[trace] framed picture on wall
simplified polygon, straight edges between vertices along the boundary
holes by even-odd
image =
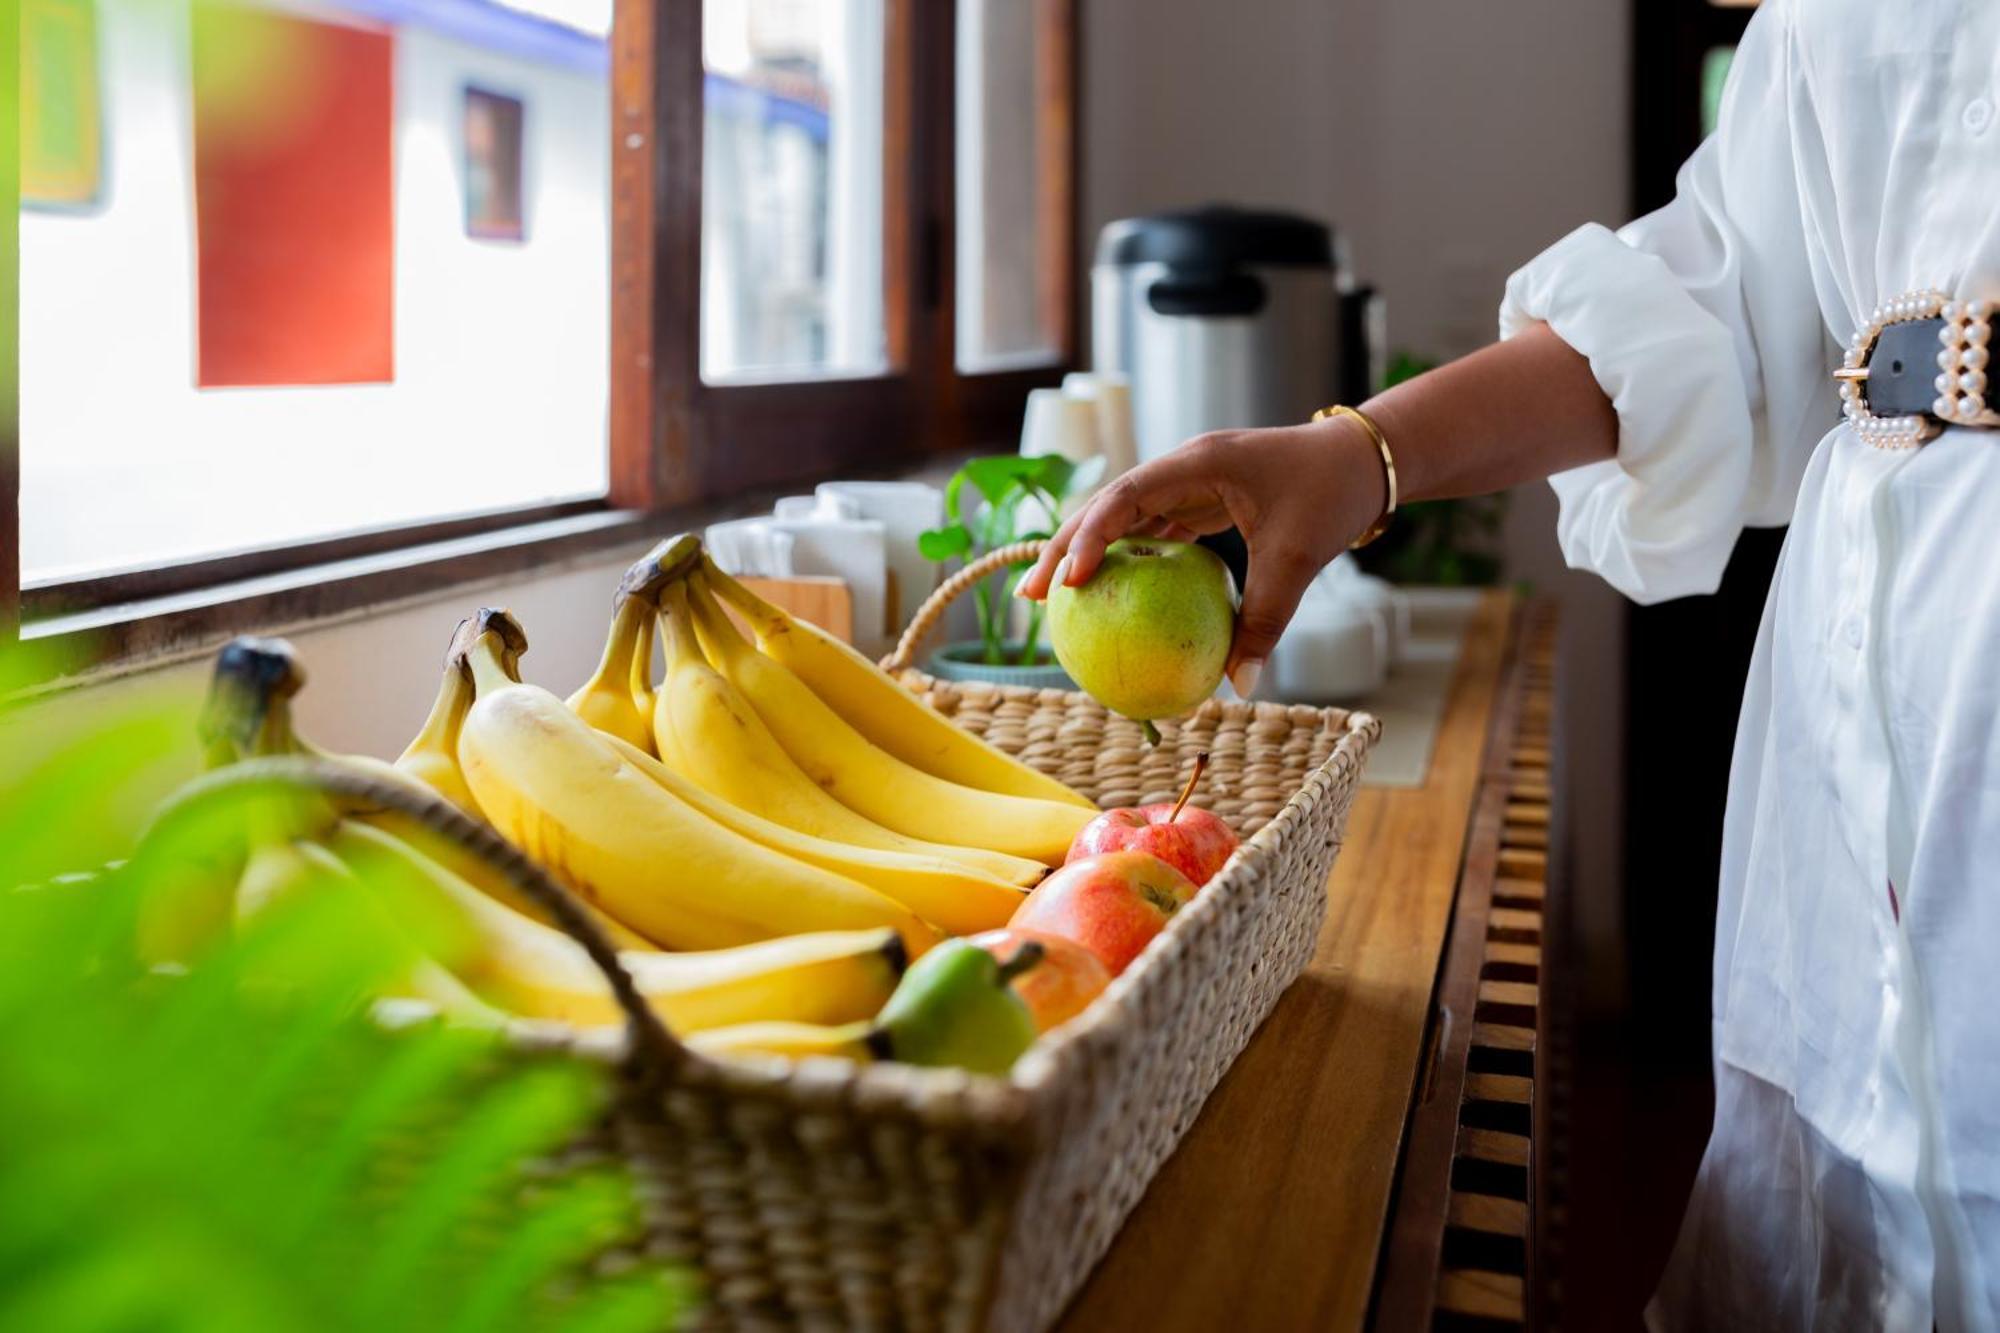
[[[522,99],[470,86],[465,89],[463,125],[466,234],[477,239],[516,241],[524,240],[523,155],[525,109]]]
[[[93,0],[24,0],[19,13],[21,59],[20,198],[25,206],[53,209],[83,209],[98,202],[102,160],[102,114],[97,51],[96,17]]]

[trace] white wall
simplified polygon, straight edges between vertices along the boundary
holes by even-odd
[[[608,382],[608,101],[602,77],[526,63],[406,28],[395,33],[396,382],[385,385],[197,390],[187,0],[102,0],[99,23],[106,122],[105,186],[98,207],[79,213],[24,212],[21,222],[22,543],[27,578],[167,559],[603,490]],[[466,82],[525,98],[526,243],[476,242],[463,236],[461,101]]]
[[[1386,297],[1391,345],[1438,359],[1461,354],[1492,340],[1505,276],[1582,221],[1622,222],[1627,217],[1629,5],[1598,0],[1085,0],[1083,238],[1086,264],[1099,227],[1117,217],[1216,200],[1293,209],[1332,220],[1347,238],[1358,272]],[[1539,483],[1514,493],[1506,538],[1510,574],[1563,601],[1565,698],[1571,732],[1590,743],[1571,747],[1571,823],[1578,836],[1578,879],[1607,889],[1618,882],[1622,708],[1622,606],[1601,581],[1565,570],[1553,539],[1554,499]],[[1616,894],[1582,899],[1583,910],[1616,913]],[[1587,938],[1609,938],[1609,917],[1582,922]]]
[[[1627,6],[1599,0],[1398,0],[1393,5],[1372,0],[1085,0],[1083,236],[1086,262],[1098,228],[1116,217],[1215,200],[1283,207],[1333,220],[1351,244],[1359,273],[1387,294],[1392,343],[1435,356],[1459,355],[1492,339],[1501,284],[1510,270],[1586,219],[1623,221],[1627,196]]]

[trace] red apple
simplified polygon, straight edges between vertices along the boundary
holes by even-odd
[[[1197,887],[1178,870],[1148,853],[1127,850],[1106,853],[1073,861],[1058,869],[1029,894],[1009,923],[1009,928],[1066,937],[1094,952],[1114,976],[1122,971],[1165,926],[1170,916],[1193,897]]]
[[[1229,858],[1240,841],[1227,823],[1213,813],[1187,804],[1206,766],[1208,755],[1198,755],[1191,777],[1176,802],[1112,809],[1096,817],[1079,832],[1065,860],[1074,861],[1106,852],[1127,849],[1146,852],[1177,868],[1197,886],[1205,885]]]
[[[1111,973],[1097,955],[1071,939],[1047,933],[1004,928],[973,935],[971,942],[1004,961],[1014,956],[1022,944],[1033,940],[1045,948],[1042,960],[1014,977],[1009,984],[1031,1013],[1037,1032],[1046,1032],[1082,1012],[1111,982]]]

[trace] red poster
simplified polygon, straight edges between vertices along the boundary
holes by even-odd
[[[388,35],[257,11],[200,4],[193,33],[195,198],[197,221],[197,383],[203,387],[384,382],[394,378],[393,333],[392,40]]]

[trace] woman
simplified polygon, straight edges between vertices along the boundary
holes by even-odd
[[[1718,131],[1683,167],[1675,202],[1617,233],[1585,226],[1512,276],[1501,311],[1502,342],[1345,413],[1302,426],[1207,435],[1119,480],[1061,529],[1023,589],[1039,598],[1056,577],[1080,584],[1120,534],[1181,535],[1241,527],[1252,551],[1231,676],[1247,692],[1314,572],[1400,501],[1477,493],[1548,475],[1559,497],[1564,554],[1643,602],[1713,590],[1742,527],[1791,523],[1744,695],[1726,825],[1713,989],[1717,1106],[1714,1131],[1651,1321],[1669,1328],[1993,1329],[2000,1326],[2000,1034],[1986,985],[2000,970],[2000,438],[1987,371],[1987,300],[2000,306],[2000,6],[1949,0],[1765,0],[1737,54]]]

